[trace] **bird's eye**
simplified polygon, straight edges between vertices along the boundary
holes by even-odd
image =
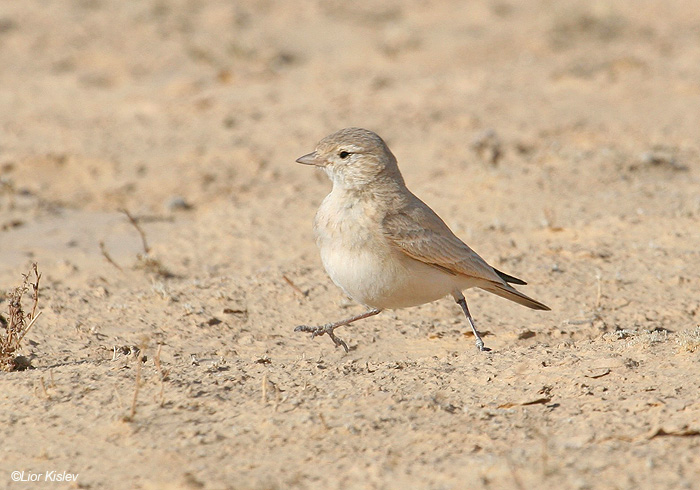
[[[350,154],[350,153],[346,151],[342,151],[339,153],[339,157],[342,159],[346,159]]]

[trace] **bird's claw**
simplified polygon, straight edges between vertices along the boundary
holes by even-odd
[[[490,348],[486,347],[483,341],[480,337],[478,337],[475,343],[477,348],[480,352],[490,352],[491,350]]]
[[[314,327],[306,325],[299,325],[293,330],[296,332],[303,332],[312,333],[311,337],[312,339],[316,337],[317,335],[321,335],[324,333],[323,331],[319,332],[323,327]]]
[[[302,325],[295,327],[295,332],[304,332],[311,333],[311,339],[322,335],[327,334],[334,343],[336,347],[342,346],[347,354],[349,352],[349,348],[345,342],[334,334],[335,325],[331,324],[326,324],[326,325],[314,327],[312,326]]]

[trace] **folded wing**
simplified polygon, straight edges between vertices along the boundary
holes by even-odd
[[[550,310],[547,306],[521,293],[507,283],[526,284],[521,280],[496,270],[487,263],[475,252],[454,234],[439,216],[429,207],[417,198],[410,205],[403,207],[399,212],[390,214],[385,217],[382,224],[384,235],[407,255],[415,259],[455,275],[462,274],[478,280],[480,288],[533,309]]]

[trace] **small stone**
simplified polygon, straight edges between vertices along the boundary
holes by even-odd
[[[171,212],[178,211],[183,211],[192,209],[192,205],[186,201],[183,197],[179,196],[172,196],[166,203],[166,209]]]

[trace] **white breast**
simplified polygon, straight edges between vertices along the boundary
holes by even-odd
[[[314,228],[324,267],[335,284],[342,288],[346,294],[355,300],[370,307],[381,309],[413,306],[434,301],[458,289],[462,290],[474,286],[466,276],[455,276],[411,258],[399,250],[385,238],[380,229],[381,216],[368,204],[345,198],[334,190],[324,200],[316,216]]]

